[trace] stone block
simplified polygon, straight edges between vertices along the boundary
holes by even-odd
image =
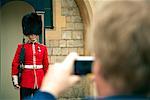
[[[72,52],[77,52],[77,48],[69,48],[69,53]]]
[[[62,31],[62,39],[71,39],[72,37],[72,32],[70,31]]]
[[[77,7],[77,6],[74,0],[61,0],[61,3],[62,7]]]
[[[52,48],[47,48],[48,52],[48,55],[52,55]]]
[[[66,23],[66,28],[69,30],[74,30],[74,23]]]
[[[70,13],[74,16],[80,16],[79,9],[76,7],[74,7],[72,12]]]
[[[68,55],[69,50],[67,49],[69,48],[61,48],[61,55],[64,55],[62,56],[66,55],[65,56]]]
[[[77,30],[83,30],[83,23],[74,23],[74,29]]]
[[[67,40],[67,47],[83,47],[83,40]]]
[[[61,10],[61,15],[64,16],[79,16],[80,15],[79,10],[77,7],[62,7]]]
[[[84,49],[82,48],[78,48],[77,51],[79,55],[84,55]]]
[[[67,23],[70,22],[68,23],[73,22],[71,20],[71,16],[66,16],[66,21]]]
[[[69,13],[68,8],[64,7],[62,7],[61,10],[61,15],[64,16],[69,16],[70,12]]]
[[[57,40],[50,40],[49,43],[49,47],[53,48],[54,47],[58,47],[59,45],[59,41]]]
[[[61,0],[61,7],[65,7],[63,8],[68,7],[68,6],[67,2],[66,4],[67,0]]]
[[[72,39],[83,39],[83,31],[73,31],[72,34]]]
[[[67,44],[66,40],[60,40],[59,43],[59,47],[66,47],[67,45]]]
[[[53,48],[53,52],[52,55],[61,55],[61,48]]]
[[[73,22],[81,23],[82,21],[81,17],[79,16],[71,16],[70,21]]]

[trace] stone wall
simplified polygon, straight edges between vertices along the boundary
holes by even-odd
[[[48,33],[49,37],[53,37],[54,34],[56,35],[60,35],[55,38],[56,39],[51,39],[47,38],[46,44],[48,48],[48,52],[50,60],[51,63],[60,62],[64,59],[66,55],[67,55],[71,52],[75,51],[76,52],[80,55],[84,55],[84,39],[83,28],[84,30],[82,19],[80,15],[79,10],[74,0],[56,0],[56,3],[60,3],[61,7],[60,8],[60,12],[57,12],[58,10],[57,6],[55,6],[56,8],[56,12],[53,13],[60,13],[60,17],[64,17],[62,18],[66,20],[60,20],[59,22],[54,20],[55,26],[56,26],[54,30],[47,30],[46,33],[47,35]],[[61,30],[53,34],[50,33],[53,31],[56,30]],[[61,23],[64,24],[57,27],[58,22],[60,25]]]

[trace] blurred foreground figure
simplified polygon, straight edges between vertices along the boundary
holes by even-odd
[[[128,0],[124,1],[118,0],[114,1],[110,1],[106,1],[102,2],[100,8],[95,13],[93,22],[89,36],[90,46],[92,51],[95,55],[95,61],[93,65],[94,82],[96,83],[96,88],[99,96],[94,98],[101,99],[148,99],[148,95],[150,90],[150,35],[150,2],[147,0]],[[72,86],[72,85],[80,80],[80,77],[72,74],[73,70],[73,63],[77,56],[77,53],[70,53],[64,61],[64,62],[53,65],[48,71],[44,80],[41,88],[32,99],[35,100],[55,100],[59,94],[63,92],[66,89]],[[88,98],[91,99],[93,98]]]

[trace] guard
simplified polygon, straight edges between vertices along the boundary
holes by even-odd
[[[35,91],[36,91],[40,88],[42,81],[43,78],[48,68],[49,64],[48,59],[48,55],[46,46],[39,43],[38,43],[37,39],[40,34],[42,34],[42,25],[41,16],[40,16],[35,13],[32,13],[25,15],[22,20],[22,22],[23,34],[28,37],[28,41],[27,42],[22,44],[18,44],[18,47],[15,54],[12,64],[12,78],[13,84],[15,88],[20,88],[20,98],[21,100],[27,97],[27,96],[31,96],[34,95]],[[21,72],[21,78],[18,77],[19,72],[20,60],[20,56],[22,53],[22,48],[24,48],[24,52],[23,53],[24,55],[23,68]]]

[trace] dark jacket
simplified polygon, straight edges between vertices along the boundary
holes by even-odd
[[[140,96],[134,96],[130,95],[132,96],[126,95],[119,95],[117,96],[100,97],[87,97],[81,100],[150,100],[150,97]],[[53,95],[47,92],[38,91],[38,93],[37,91],[33,97],[29,97],[25,100],[56,100],[56,97]]]

